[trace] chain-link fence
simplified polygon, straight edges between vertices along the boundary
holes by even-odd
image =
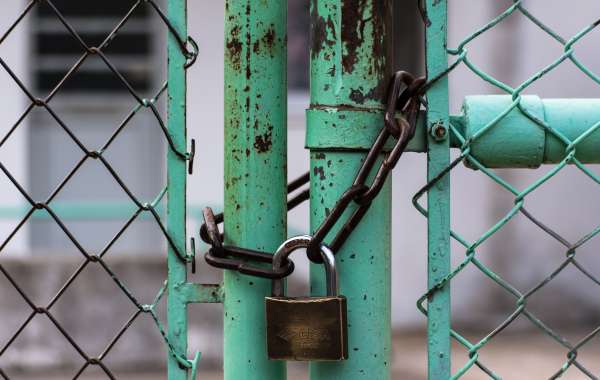
[[[36,319],[45,318],[78,354],[81,365],[72,378],[83,377],[90,367],[95,367],[111,378],[117,377],[106,360],[127,331],[142,318],[149,318],[161,334],[170,355],[181,368],[195,371],[198,356],[190,361],[186,353],[169,339],[157,310],[164,303],[167,286],[166,281],[154,299],[146,305],[106,259],[117,243],[138,219],[146,214],[155,222],[176,260],[183,264],[193,261],[193,257],[186,252],[185,234],[171,234],[158,209],[176,191],[185,203],[185,189],[178,187],[171,192],[165,187],[152,200],[141,199],[105,155],[128,128],[134,127],[131,121],[137,114],[146,113],[152,115],[153,125],[162,135],[172,158],[192,170],[194,148],[188,153],[181,143],[183,134],[174,136],[158,103],[167,97],[168,86],[166,82],[149,98],[145,97],[111,59],[107,50],[138,11],[145,7],[158,17],[171,43],[186,61],[182,71],[193,64],[198,51],[192,40],[181,34],[155,0],[134,0],[113,28],[98,45],[91,45],[62,11],[59,0],[31,0],[10,25],[0,32],[0,46],[40,7],[44,7],[55,23],[65,30],[79,48],[80,56],[47,94],[37,94],[0,54],[0,67],[12,80],[4,85],[19,89],[29,102],[16,122],[5,121],[0,138],[0,150],[24,125],[29,115],[36,110],[46,113],[69,138],[71,143],[81,152],[81,157],[46,198],[37,200],[32,193],[4,163],[0,162],[0,169],[19,195],[27,201],[28,209],[0,245],[0,255],[36,213],[46,213],[81,256],[81,262],[68,279],[46,303],[39,303],[30,295],[24,282],[36,280],[17,276],[0,261],[0,272],[28,307],[28,314],[0,347],[0,377],[7,379],[14,377],[9,369],[3,367],[1,359]],[[578,150],[600,127],[600,121],[588,127],[584,133],[574,137],[568,136],[526,107],[523,94],[533,85],[543,80],[559,66],[571,62],[589,79],[600,84],[600,78],[577,58],[575,51],[577,43],[594,31],[600,21],[586,27],[568,39],[555,32],[527,10],[522,0],[516,0],[504,12],[448,50],[454,61],[441,75],[430,78],[430,84],[444,78],[460,66],[465,67],[481,79],[509,96],[509,104],[474,134],[468,134],[457,125],[450,125],[450,138],[460,146],[459,156],[436,175],[414,198],[414,204],[423,215],[428,216],[428,209],[420,203],[424,195],[439,184],[463,162],[491,179],[515,199],[513,208],[491,228],[475,240],[470,240],[453,230],[449,235],[464,248],[466,256],[461,263],[432,287],[417,303],[424,314],[428,313],[427,302],[469,268],[477,270],[506,292],[515,302],[514,308],[504,321],[478,341],[471,340],[459,331],[453,330],[450,335],[467,349],[469,358],[453,376],[457,378],[479,367],[490,378],[500,378],[501,374],[485,364],[479,352],[521,316],[565,349],[566,362],[557,365],[550,377],[556,379],[568,371],[578,371],[589,378],[597,379],[577,354],[598,336],[599,326],[577,341],[570,341],[538,317],[529,307],[529,302],[568,268],[573,268],[596,285],[600,285],[600,279],[577,258],[578,251],[600,233],[600,226],[583,235],[579,240],[570,241],[550,227],[526,207],[526,198],[568,166],[576,168],[595,183],[600,185],[600,177],[579,158]],[[113,237],[97,252],[86,248],[54,206],[57,197],[89,160],[100,164],[128,198],[135,209]],[[564,47],[564,52],[553,62],[517,86],[512,87],[487,73],[469,58],[468,47],[484,34],[494,31],[499,24],[515,13],[524,16],[550,38]],[[78,136],[73,127],[53,105],[53,100],[76,75],[85,62],[95,55],[135,105],[100,146],[90,147]],[[134,309],[126,323],[115,329],[114,336],[100,352],[89,352],[54,312],[57,304],[90,266],[96,266],[121,290]],[[485,159],[474,153],[474,147],[490,132],[506,126],[501,122],[515,112],[533,122],[546,134],[562,144],[561,161],[524,189],[519,189],[486,164]],[[490,268],[478,255],[482,245],[518,215],[522,215],[541,231],[564,247],[565,256],[561,263],[541,281],[529,289],[519,289]],[[180,108],[182,99],[168,99]],[[428,16],[424,11],[425,23],[429,23]],[[111,306],[97,305],[103,309]]]
[[[450,336],[468,351],[468,361],[459,364],[452,378],[459,378],[479,367],[488,378],[500,379],[502,374],[487,366],[479,352],[520,317],[524,317],[556,343],[564,348],[566,356],[565,362],[547,371],[550,379],[559,378],[568,371],[578,371],[577,378],[597,379],[598,375],[591,372],[577,354],[597,337],[600,331],[600,325],[575,342],[571,341],[547,324],[531,310],[528,303],[544,288],[568,268],[575,268],[581,276],[587,277],[595,286],[600,285],[600,278],[578,260],[578,251],[600,233],[600,227],[582,233],[580,238],[574,241],[569,240],[546,224],[526,207],[528,197],[569,165],[575,167],[596,184],[600,184],[600,177],[583,162],[578,151],[600,127],[600,121],[588,125],[584,132],[576,136],[569,136],[528,107],[524,94],[533,85],[546,79],[548,74],[561,65],[572,63],[590,80],[600,85],[600,77],[576,57],[576,45],[600,25],[600,19],[572,36],[566,37],[560,35],[529,11],[525,1],[515,0],[504,12],[467,36],[458,45],[447,49],[451,62],[440,75],[429,79],[434,82],[447,77],[456,69],[462,66],[501,92],[509,96],[500,112],[494,113],[482,128],[469,135],[450,119],[450,138],[455,140],[460,148],[460,154],[436,175],[414,196],[414,206],[427,218],[430,210],[423,204],[424,196],[433,189],[445,186],[443,181],[463,163],[488,177],[514,198],[514,206],[489,229],[472,241],[462,236],[457,229],[450,229],[450,237],[464,248],[465,258],[446,275],[441,277],[418,302],[418,307],[426,316],[432,309],[431,300],[438,294],[447,291],[453,280],[470,269],[475,269],[501,288],[514,300],[514,307],[504,321],[479,340],[469,340],[462,331],[451,330]],[[485,33],[493,33],[506,19],[519,13],[536,26],[551,39],[563,46],[564,52],[552,62],[514,88],[491,75],[470,59],[468,48]],[[519,289],[485,264],[478,253],[483,245],[518,214],[522,215],[548,236],[564,247],[564,259],[538,283],[526,290]],[[513,124],[504,121],[516,115],[532,123],[560,145],[560,162],[556,165],[543,167],[544,174],[523,189],[519,189],[504,178],[486,162],[486,158],[474,153],[478,144],[485,136],[502,128],[513,128]],[[445,339],[443,330],[430,331],[430,339]],[[426,24],[430,23],[426,9],[423,1],[423,14]],[[573,12],[573,7],[569,6],[564,12]],[[427,2],[429,12],[435,6]],[[430,358],[436,357],[437,353],[430,353]],[[440,360],[445,360],[444,355],[439,354]],[[427,49],[435,49],[432,43]],[[523,247],[523,254],[527,254],[527,249]],[[505,145],[511,142],[498,142]]]
[[[115,245],[138,218],[145,214],[151,216],[171,250],[183,264],[194,259],[186,253],[185,236],[170,233],[158,210],[159,206],[176,194],[170,193],[166,186],[151,200],[140,199],[128,185],[126,180],[104,156],[127,128],[133,128],[131,120],[138,114],[146,112],[152,115],[153,125],[138,125],[134,127],[159,128],[168,146],[169,153],[192,169],[194,146],[188,154],[186,146],[175,144],[185,138],[185,125],[177,135],[167,126],[164,113],[157,105],[158,101],[165,98],[169,89],[167,81],[155,90],[152,98],[144,98],[134,84],[115,65],[107,52],[111,44],[119,43],[120,33],[140,11],[151,12],[159,19],[169,42],[187,63],[179,68],[182,72],[194,63],[197,53],[197,48],[193,40],[180,33],[156,1],[150,0],[130,1],[119,20],[98,45],[94,45],[81,34],[62,10],[65,1],[31,0],[24,7],[22,11],[0,36],[0,47],[22,23],[31,22],[32,15],[42,7],[45,15],[50,15],[54,23],[64,29],[78,47],[79,57],[71,67],[64,67],[64,74],[48,94],[38,94],[19,77],[11,66],[0,55],[0,65],[13,81],[2,85],[18,87],[28,101],[28,105],[17,120],[11,124],[7,119],[3,122],[0,150],[18,130],[24,128],[26,118],[37,109],[45,111],[68,136],[71,142],[79,149],[81,158],[69,169],[68,173],[45,199],[36,199],[30,195],[31,191],[0,161],[0,169],[14,187],[14,192],[18,192],[28,203],[27,211],[0,245],[0,254],[5,253],[5,249],[20,230],[24,229],[35,213],[45,212],[64,234],[72,245],[81,254],[81,262],[54,296],[44,303],[36,303],[23,282],[36,281],[36,278],[22,278],[14,275],[0,261],[0,271],[30,308],[28,315],[16,329],[10,333],[10,338],[0,346],[0,359],[4,356],[11,346],[38,318],[47,318],[79,356],[81,365],[72,378],[80,378],[90,366],[98,368],[110,378],[116,378],[105,360],[128,329],[145,315],[153,321],[164,340],[169,353],[181,367],[195,370],[197,359],[191,361],[186,358],[187,353],[178,351],[169,339],[162,322],[157,313],[157,308],[165,299],[166,282],[152,302],[145,305],[128,287],[126,282],[122,281],[106,259]],[[90,251],[53,208],[53,201],[82,168],[85,163],[93,160],[99,162],[136,209],[100,251]],[[68,82],[80,79],[76,75],[82,66],[94,56],[98,57],[129,97],[134,106],[112,132],[101,146],[89,147],[78,137],[73,128],[53,106],[53,100],[65,87]],[[101,352],[87,352],[85,346],[70,332],[68,324],[53,314],[54,308],[70,287],[77,286],[76,281],[88,266],[97,266],[113,281],[134,307],[134,311],[124,325],[119,328],[115,326],[114,335]],[[0,367],[0,377],[8,379],[13,377],[8,369]],[[185,194],[185,186],[174,186],[173,191]],[[95,309],[112,307],[109,305],[95,305]],[[182,101],[173,95],[168,101]],[[180,57],[170,56],[171,61],[177,61]],[[185,195],[178,194],[179,198],[185,200]],[[178,103],[179,112],[185,112]],[[48,149],[61,149],[58,145]],[[139,347],[142,354],[145,348]],[[185,7],[181,7],[184,16]],[[178,69],[169,67],[174,72]]]

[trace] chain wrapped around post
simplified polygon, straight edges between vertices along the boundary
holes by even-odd
[[[327,217],[316,230],[307,249],[307,254],[311,261],[318,263],[322,260],[319,252],[319,248],[327,235],[340,219],[353,201],[359,205],[340,229],[329,246],[334,253],[338,251],[361,221],[405,150],[409,142],[415,134],[418,113],[421,105],[421,96],[426,85],[425,77],[415,78],[405,71],[399,71],[393,76],[388,92],[388,101],[384,119],[384,126],[375,140],[355,178],[353,184],[345,191]],[[239,247],[223,245],[223,236],[217,225],[223,222],[223,213],[215,215],[210,208],[205,208],[203,212],[204,222],[200,229],[200,235],[203,241],[211,246],[204,256],[209,265],[224,269],[235,270],[243,274],[272,279],[282,278],[290,275],[294,268],[293,262],[289,262],[279,270],[272,270],[272,262],[272,254]],[[385,157],[375,173],[375,177],[370,185],[366,184],[368,176],[373,172],[378,158],[384,151],[386,145],[391,138],[396,140],[391,150],[385,153]],[[288,211],[309,199],[309,190],[307,189],[288,200]],[[309,182],[309,172],[288,184],[288,194],[293,192]],[[259,265],[252,265],[253,261]]]
[[[342,215],[352,202],[356,202],[359,206],[341,228],[329,245],[333,252],[337,252],[360,222],[370,207],[372,201],[378,195],[389,175],[402,155],[409,141],[414,137],[420,102],[421,87],[425,84],[425,78],[416,79],[407,72],[400,71],[395,74],[388,93],[388,103],[384,120],[384,126],[369,151],[352,185],[347,189],[336,203],[332,210],[316,230],[307,250],[307,253],[312,262],[321,263],[319,248],[326,236],[340,219]],[[372,172],[378,157],[383,153],[386,144],[390,138],[396,139],[395,145],[385,156],[376,173],[373,181],[370,186],[366,184],[368,176]],[[399,118],[396,111],[400,111]]]
[[[272,264],[272,254],[234,246],[229,246],[223,245],[224,238],[218,227],[224,220],[223,212],[215,215],[210,207],[203,209],[204,224],[201,226],[200,235],[203,241],[212,247],[205,254],[205,259],[208,264],[215,267],[223,269],[235,270],[241,273],[254,276],[275,279],[286,277],[292,273],[294,269],[294,264],[290,261],[279,270],[273,270],[271,265],[267,266],[263,265],[261,266],[250,264],[253,262],[268,264]],[[309,198],[309,190],[306,189],[289,199],[287,205],[289,211],[301,204]],[[309,173],[306,173],[288,184],[288,193],[294,192],[309,182]]]

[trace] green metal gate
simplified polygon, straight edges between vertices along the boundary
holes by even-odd
[[[0,351],[1,356],[34,318],[47,317],[81,357],[82,365],[75,379],[89,367],[98,366],[110,379],[115,377],[103,360],[127,329],[143,314],[154,320],[168,350],[168,380],[195,378],[200,354],[190,354],[188,347],[188,305],[192,303],[224,303],[225,379],[286,379],[286,363],[266,359],[264,297],[271,293],[271,281],[227,270],[222,284],[196,284],[188,281],[188,270],[194,270],[196,263],[194,243],[188,247],[186,228],[186,176],[192,173],[195,147],[193,140],[189,149],[186,133],[186,69],[196,61],[197,45],[187,35],[186,0],[168,0],[165,12],[154,0],[136,0],[110,34],[97,46],[84,40],[52,0],[31,0],[0,38],[0,45],[37,6],[47,6],[78,44],[82,54],[48,96],[38,97],[0,56],[0,64],[30,102],[20,119],[3,132],[0,149],[34,108],[45,109],[81,151],[81,158],[47,199],[35,199],[0,161],[0,169],[28,203],[28,210],[0,248],[0,252],[35,213],[47,213],[81,254],[81,265],[47,304],[34,303],[19,280],[0,264],[0,270],[28,305],[31,312]],[[406,151],[428,153],[427,184],[414,196],[413,205],[428,219],[428,290],[417,303],[428,322],[429,380],[456,379],[478,368],[489,378],[501,378],[479,358],[479,351],[521,315],[567,350],[566,359],[551,378],[576,370],[591,379],[597,378],[578,360],[577,352],[597,336],[600,326],[576,343],[567,341],[527,309],[527,301],[570,265],[599,285],[600,280],[577,261],[577,250],[600,233],[600,226],[574,242],[567,241],[526,209],[526,197],[571,163],[599,185],[600,179],[587,165],[600,163],[600,101],[593,99],[544,100],[522,93],[561,64],[572,62],[591,80],[600,84],[600,78],[576,58],[575,45],[599,25],[598,21],[569,39],[559,36],[527,10],[523,0],[516,0],[499,16],[464,39],[457,47],[447,47],[447,0],[419,0],[426,31],[427,82],[411,97],[420,98],[422,106],[414,136]],[[286,138],[287,76],[286,43],[287,1],[226,0],[225,11],[225,244],[272,253],[286,238],[287,193],[297,186],[287,186]],[[389,82],[393,75],[392,0],[315,0],[311,2],[311,83],[306,142],[310,155],[311,230],[317,231],[355,177],[385,120]],[[380,192],[346,243],[337,252],[342,293],[348,298],[349,361],[310,363],[311,379],[389,379],[391,359],[391,180],[382,183]],[[98,253],[85,249],[54,209],[53,200],[88,159],[100,162],[136,208],[116,235]],[[52,99],[88,58],[98,56],[128,93],[136,105],[101,147],[87,147],[52,107]],[[101,267],[136,308],[134,313],[102,353],[87,353],[54,316],[51,308],[89,264]],[[468,58],[469,44],[518,11],[565,48],[562,55],[514,89],[489,75]],[[476,250],[519,213],[565,247],[565,260],[538,285],[522,293],[480,261]],[[167,34],[168,79],[152,98],[144,98],[104,53],[136,11],[146,6],[160,18]],[[149,200],[138,198],[103,154],[139,112],[151,112],[166,142],[167,179],[164,189]],[[168,245],[168,278],[152,303],[143,304],[106,262],[105,256],[134,221],[147,213],[160,229]],[[450,173],[462,163],[488,177],[514,196],[514,208],[474,242],[462,237],[450,227]],[[451,328],[450,284],[466,267],[474,267],[514,297],[515,308],[505,321],[482,339],[472,342]],[[463,115],[449,116],[448,75],[462,65],[506,95],[502,96],[471,96],[464,100]],[[554,165],[544,175],[521,191],[503,179],[494,168],[536,168],[543,164]],[[451,338],[467,349],[469,359],[451,372]],[[311,265],[311,292],[321,294],[325,288],[321,266]],[[465,257],[459,267],[451,267],[451,238],[464,247]],[[167,320],[162,322],[155,310],[165,295],[167,302]],[[348,219],[361,206],[352,203],[341,218]],[[156,104],[164,97],[168,103],[166,118]],[[376,162],[387,162],[389,146]],[[460,150],[456,159],[451,159],[451,147]],[[159,209],[166,199],[166,218]],[[10,378],[0,367],[0,378]]]
[[[579,371],[579,376],[597,379],[577,357],[578,351],[595,338],[600,331],[598,327],[578,341],[571,342],[536,317],[527,307],[528,301],[560,273],[571,266],[598,285],[600,280],[578,262],[577,251],[600,232],[600,227],[586,233],[577,242],[570,242],[526,209],[526,198],[568,165],[574,165],[594,182],[600,185],[600,178],[585,165],[598,163],[598,151],[600,119],[598,99],[563,99],[541,100],[537,97],[523,95],[533,84],[545,80],[546,76],[560,65],[570,62],[591,80],[600,84],[600,78],[577,58],[575,51],[578,42],[599,26],[598,20],[569,38],[561,37],[528,10],[526,1],[516,0],[498,16],[466,37],[455,47],[447,47],[448,0],[427,0],[421,4],[427,32],[427,69],[430,85],[427,95],[428,167],[428,183],[414,198],[414,205],[428,220],[429,252],[429,290],[418,302],[419,309],[429,318],[429,379],[456,379],[478,367],[485,378],[501,378],[481,360],[478,352],[519,317],[523,316],[566,350],[565,363],[548,372],[551,379],[558,378],[568,371]],[[552,62],[514,88],[491,76],[469,59],[468,45],[515,13],[523,15],[550,38],[564,47],[564,52]],[[478,248],[503,227],[519,212],[549,236],[565,247],[565,260],[535,286],[526,291],[520,291],[484,264],[477,256]],[[514,207],[492,227],[475,240],[469,241],[450,227],[450,189],[449,174],[461,162],[487,176],[514,197]],[[515,300],[514,310],[502,323],[479,341],[471,341],[451,328],[450,287],[452,280],[468,267],[473,267],[497,284]],[[462,116],[449,117],[448,75],[459,66],[465,66],[483,80],[502,92],[506,96],[468,97],[464,103]],[[544,174],[521,191],[503,179],[494,168],[536,168],[543,164],[553,164]],[[450,359],[450,338],[467,348],[469,361],[458,363],[458,370],[452,374]],[[456,240],[464,249],[465,259],[456,267],[450,267],[450,239]],[[456,159],[451,160],[450,147],[457,147],[461,152]],[[428,207],[424,207],[419,203],[426,194]],[[448,55],[453,58],[449,65]]]
[[[109,378],[116,377],[104,361],[128,329],[144,316],[152,320],[163,338],[168,354],[168,379],[187,379],[195,376],[199,354],[187,359],[187,318],[186,307],[189,302],[210,301],[218,298],[213,293],[186,281],[188,264],[194,261],[193,254],[188,254],[186,239],[186,174],[192,171],[195,147],[192,140],[191,151],[187,153],[186,124],[186,69],[196,61],[197,45],[187,35],[186,0],[168,0],[164,10],[162,1],[144,0],[131,1],[124,9],[113,29],[96,45],[89,41],[73,25],[70,18],[61,12],[66,2],[59,0],[31,0],[24,4],[22,12],[15,17],[14,22],[1,31],[0,40],[1,45],[40,9],[67,32],[78,51],[79,56],[72,66],[64,67],[64,72],[49,94],[37,94],[24,79],[19,77],[9,63],[0,56],[0,65],[13,81],[2,85],[18,87],[29,103],[17,121],[4,123],[0,148],[23,126],[25,119],[37,108],[47,113],[80,151],[80,158],[46,199],[35,199],[4,164],[0,162],[0,169],[27,203],[27,207],[14,229],[0,245],[0,251],[4,251],[13,238],[34,215],[43,214],[57,225],[81,256],[79,265],[48,303],[37,304],[29,294],[24,284],[31,279],[16,277],[0,263],[0,271],[30,309],[29,314],[0,349],[0,358],[28,327],[34,319],[46,318],[81,358],[81,366],[72,378],[81,378],[90,367],[95,367]],[[65,221],[60,206],[55,207],[54,201],[87,161],[98,161],[131,203],[119,211],[130,210],[124,224],[99,252],[86,249]],[[70,334],[67,324],[55,317],[53,307],[75,283],[87,266],[96,266],[115,283],[135,309],[124,325],[115,328],[115,335],[101,352],[87,352],[84,345]],[[75,79],[82,65],[93,59],[99,59],[130,99],[132,107],[129,113],[115,126],[102,145],[90,147],[77,136],[72,125],[53,109],[53,100]],[[113,248],[135,221],[145,217],[154,220],[168,246],[168,278],[154,299],[146,305],[120,278],[106,259]],[[126,179],[104,155],[110,151],[136,115],[146,112],[153,117],[153,124],[147,128],[157,128],[163,136],[167,146],[167,179],[164,188],[151,199],[140,199],[128,185]],[[141,12],[148,12],[158,19],[167,37],[168,62],[167,79],[150,98],[144,98],[132,79],[123,74],[111,60],[110,47],[120,42],[120,33]],[[168,292],[167,321],[161,321],[156,309]],[[167,98],[167,116],[158,102]],[[9,379],[9,374],[0,367],[0,378]],[[167,206],[165,219],[163,209],[165,202]],[[89,10],[97,9],[89,2]]]

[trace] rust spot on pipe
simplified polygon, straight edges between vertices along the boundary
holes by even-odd
[[[272,51],[275,41],[276,37],[276,33],[273,24],[271,24],[269,28],[265,34],[262,39],[263,43]]]
[[[250,48],[251,44],[251,36],[250,32],[251,28],[250,24],[251,14],[250,1],[248,1],[246,5],[246,36],[245,34],[246,42],[246,65],[245,63],[246,80],[250,80],[252,71],[250,65],[251,67],[251,52]]]
[[[342,4],[342,28],[341,35],[344,46],[342,57],[342,68],[345,73],[353,73],[357,67],[357,62],[361,62],[360,70],[371,77],[380,78],[373,88],[361,88],[351,89],[351,100],[361,105],[367,100],[375,100],[382,103],[385,99],[392,60],[391,39],[387,36],[392,21],[391,6],[392,0],[344,0]]]
[[[240,30],[239,26],[235,26],[231,31],[228,39],[226,43],[227,54],[235,71],[240,70],[241,66],[241,56],[243,47],[239,37]]]
[[[364,40],[364,31],[367,20],[363,18],[365,10],[367,4],[367,0],[344,0],[342,4],[342,26],[341,35],[345,48],[342,58],[342,65],[345,73],[352,73],[355,65],[358,59],[358,51]]]
[[[275,26],[274,24],[271,24],[268,29],[262,37],[254,42],[253,47],[253,52],[256,54],[260,53],[261,49],[265,49],[273,58],[274,56],[274,51],[275,43],[277,39],[276,35]]]
[[[373,0],[372,5],[373,19],[378,20],[373,23],[372,47],[371,56],[371,64],[373,72],[378,74],[380,80],[376,87],[372,88],[366,95],[367,98],[385,102],[389,82],[389,78],[393,69],[392,65],[393,59],[392,50],[392,37],[387,35],[392,33],[392,19],[391,8],[389,5],[390,1],[386,0]]]
[[[332,39],[328,39],[328,34],[335,35],[335,25],[330,16],[327,20],[318,13],[318,0],[312,0],[311,5],[311,26],[310,30],[311,36],[310,38],[311,42],[311,55],[314,60],[326,46],[332,47],[336,41]]]
[[[267,132],[263,133],[265,134],[255,136],[255,141],[253,145],[257,152],[259,153],[263,153],[268,152],[271,148],[273,144],[272,140],[272,136],[273,126],[269,126]]]
[[[322,181],[326,179],[325,173],[324,172],[324,168],[321,166],[317,166],[319,167],[314,167],[313,172],[314,176],[320,180]]]
[[[350,92],[349,98],[354,102],[355,102],[359,104],[363,104],[365,102],[366,98],[367,97],[363,94],[362,89],[351,89],[351,94]]]

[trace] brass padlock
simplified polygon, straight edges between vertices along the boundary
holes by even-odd
[[[284,285],[282,280],[273,281],[271,297],[266,297],[267,347],[268,358],[278,360],[311,361],[336,361],[348,359],[347,338],[347,314],[346,297],[337,295],[338,290],[337,277],[334,254],[327,246],[321,245],[321,253],[326,272],[326,279],[327,297],[284,297]],[[311,240],[311,236],[298,236],[288,240],[281,245],[276,252],[273,259],[273,268],[278,269],[286,262],[289,255],[294,251],[301,248],[306,248]]]

